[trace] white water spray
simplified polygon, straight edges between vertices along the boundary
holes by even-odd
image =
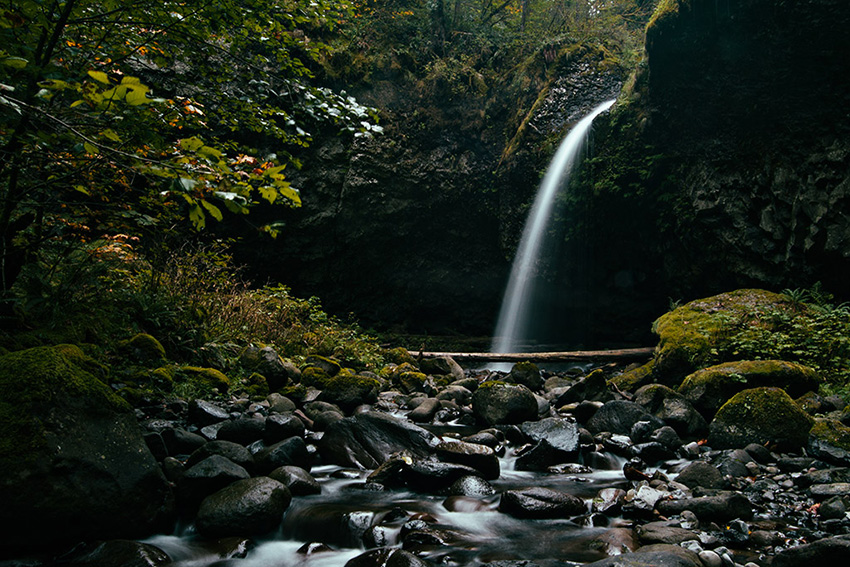
[[[530,301],[534,294],[534,284],[533,269],[539,258],[542,243],[551,215],[555,199],[560,189],[566,185],[580,155],[593,121],[597,116],[611,107],[615,101],[611,100],[601,104],[574,126],[559,147],[548,168],[542,181],[524,229],[514,261],[499,316],[491,349],[493,353],[523,352],[522,341],[528,338],[529,329]]]

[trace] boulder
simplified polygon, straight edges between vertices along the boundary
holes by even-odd
[[[844,563],[850,555],[850,536],[847,535],[827,538],[781,551],[772,559],[771,567],[793,567],[815,565],[839,565]]]
[[[439,376],[449,376],[452,381],[464,379],[465,376],[462,368],[455,360],[447,356],[439,357],[424,359],[420,362],[420,367],[423,373]]]
[[[664,425],[661,421],[637,403],[622,400],[614,400],[604,404],[587,422],[587,428],[591,433],[596,434],[603,432],[626,435],[630,434],[635,424],[640,421],[649,421],[654,430]]]
[[[534,519],[566,518],[582,514],[587,511],[587,507],[583,500],[570,494],[555,490],[542,487],[532,487],[523,489],[505,491],[502,495],[499,506],[499,510],[517,518]]]
[[[337,405],[345,412],[349,412],[360,405],[376,403],[381,382],[372,377],[340,373],[325,381],[318,399]]]
[[[297,466],[309,471],[312,464],[312,457],[308,451],[306,444],[303,438],[299,437],[292,437],[260,450],[255,456],[256,468],[261,474],[267,474],[276,469],[282,466]]]
[[[228,420],[230,417],[229,413],[220,407],[210,402],[198,399],[191,401],[189,405],[189,418],[190,422],[200,427],[216,424]]]
[[[376,412],[366,412],[337,421],[328,427],[318,444],[321,455],[326,462],[343,466],[351,466],[363,469],[374,469],[387,460],[393,453],[405,450],[418,457],[430,455],[435,437],[427,431],[409,422]]]
[[[220,455],[212,455],[185,470],[177,488],[178,502],[182,509],[194,512],[200,504],[206,497],[239,480],[250,478],[250,474],[242,467]]]
[[[436,455],[439,459],[447,462],[460,464],[475,468],[486,480],[493,480],[499,478],[500,468],[499,460],[493,449],[484,445],[452,440],[454,441],[443,441],[436,445],[435,449]]]
[[[514,365],[504,381],[525,386],[533,391],[538,391],[543,387],[544,382],[541,376],[540,371],[536,364],[529,362],[519,362]]]
[[[790,396],[797,397],[805,393],[818,388],[817,374],[811,368],[795,363],[778,360],[739,361],[720,364],[696,371],[685,378],[678,390],[706,419],[711,420],[720,407],[736,394],[744,390],[760,387],[774,387],[786,390]]]
[[[440,401],[436,398],[418,398],[422,401],[408,414],[408,419],[417,423],[427,423],[432,420],[441,406]]]
[[[777,388],[756,388],[739,392],[721,407],[710,425],[709,444],[715,448],[742,448],[751,443],[774,445],[781,450],[792,450],[801,448],[807,444],[813,419],[801,410],[784,390]]]
[[[279,482],[267,477],[257,477],[238,481],[208,497],[201,503],[196,520],[196,526],[199,533],[207,537],[262,535],[274,530],[281,522],[283,514],[290,504],[291,497],[287,488]]]
[[[264,419],[247,418],[241,418],[225,422],[218,430],[215,440],[228,441],[243,445],[248,445],[263,438],[265,427],[265,423]]]
[[[321,486],[309,472],[300,467],[289,465],[285,465],[276,469],[269,474],[269,477],[282,483],[288,488],[292,496],[302,496],[321,493]]]
[[[818,419],[810,431],[807,449],[810,455],[829,463],[841,466],[850,466],[850,427],[835,419]]]
[[[693,512],[700,521],[713,521],[719,523],[724,523],[736,519],[750,519],[753,514],[753,507],[749,500],[741,494],[734,492],[720,492],[716,495],[675,500],[657,500],[655,507],[664,516],[680,514],[686,510]]]
[[[585,564],[584,567],[704,567],[697,554],[684,548],[667,544],[658,544],[639,548],[636,552],[614,556],[591,563]]]
[[[634,401],[644,407],[651,413],[671,427],[681,436],[691,438],[703,435],[707,432],[708,424],[705,419],[685,397],[669,387],[659,384],[650,384],[641,388],[636,392]]]
[[[166,480],[144,441],[135,416],[129,406],[114,394],[106,384],[88,372],[78,359],[55,347],[39,347],[3,355],[0,359],[0,467],[3,472],[0,482],[0,522],[4,527],[0,536],[0,554],[30,548],[45,549],[45,533],[50,533],[49,543],[61,546],[81,540],[99,538],[140,538],[159,530],[169,530],[174,516],[173,496]]]
[[[99,567],[110,566],[133,567],[158,567],[172,564],[171,558],[162,550],[150,544],[129,540],[116,539],[90,544],[82,544],[74,547],[72,551],[62,557],[61,564],[71,567]]]
[[[595,370],[583,379],[571,387],[559,397],[555,403],[556,407],[584,401],[596,401],[603,402],[610,401],[613,396],[607,384],[604,372],[600,370]]]
[[[715,466],[704,461],[694,461],[681,470],[675,480],[680,483],[690,488],[703,487],[701,488],[716,489],[721,488],[723,484],[723,477]]]
[[[273,444],[292,437],[305,437],[305,427],[303,422],[297,417],[290,413],[273,413],[266,418],[264,424],[263,441],[269,444]]]
[[[254,465],[254,457],[246,447],[230,441],[221,441],[217,440],[208,442],[191,454],[185,464],[190,467],[213,455],[220,455],[241,466],[250,471]]]
[[[385,547],[368,551],[348,561],[344,567],[428,567],[429,564],[415,555],[399,548],[393,548]]]
[[[501,425],[516,424],[537,419],[538,415],[538,403],[533,393],[526,386],[494,381],[482,383],[472,396],[472,407],[473,413],[478,420],[488,425]]]

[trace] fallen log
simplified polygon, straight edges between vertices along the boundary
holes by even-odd
[[[648,360],[656,350],[653,346],[637,348],[591,351],[549,352],[531,353],[479,353],[408,351],[413,357],[424,358],[451,357],[457,362],[520,362],[525,361],[536,362],[630,362]]]

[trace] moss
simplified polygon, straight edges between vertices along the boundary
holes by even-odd
[[[71,403],[84,405],[97,412],[129,411],[129,406],[112,392],[110,388],[77,363],[76,353],[63,344],[61,348],[49,347],[39,347],[10,353],[0,357],[0,460],[8,459],[26,461],[37,454],[36,450],[45,445],[43,420],[49,419],[47,413],[53,403]],[[72,356],[66,356],[65,352],[71,352]]]
[[[139,362],[155,362],[163,360],[166,358],[165,350],[161,343],[155,338],[148,334],[140,333],[125,341],[121,341],[118,345],[119,350],[129,355],[135,360]]]
[[[782,295],[759,289],[742,289],[690,302],[662,316],[655,322],[653,327],[659,338],[653,372],[655,379],[663,383],[675,383],[697,369],[719,362],[719,352],[723,342],[742,321],[748,318],[757,317],[759,313],[789,303]]]
[[[384,357],[391,362],[398,365],[406,363],[415,366],[416,362],[415,359],[408,350],[402,347],[396,347],[385,352]]]
[[[809,433],[812,438],[816,440],[834,447],[850,452],[850,428],[839,421],[832,419],[818,419],[815,423]]]
[[[185,366],[177,369],[176,374],[176,382],[183,387],[178,388],[178,392],[182,397],[195,398],[210,396],[217,394],[222,394],[228,391],[230,387],[230,379],[220,371],[212,368]]]
[[[668,25],[679,15],[681,6],[689,6],[689,0],[661,0],[658,4],[649,21],[646,28],[647,37],[662,33],[663,26]]]
[[[283,396],[297,403],[303,402],[306,398],[309,389],[304,384],[294,384],[285,387],[279,390],[279,393]]]
[[[251,399],[264,399],[269,395],[270,391],[268,383],[265,377],[258,373],[254,372],[245,379],[244,386],[247,393]]]
[[[627,392],[633,392],[646,385],[652,382],[655,361],[651,361],[635,369],[629,370],[611,378],[608,382],[618,389]]]
[[[373,403],[377,400],[377,396],[380,389],[380,382],[374,378],[356,375],[338,375],[327,380],[321,395],[320,400],[338,405],[344,410],[350,410],[359,405]]]
[[[314,387],[319,389],[323,389],[330,378],[331,378],[326,371],[319,367],[315,366],[307,366],[301,370],[301,383],[305,386],[310,387]]]
[[[433,382],[428,375],[421,372],[416,372],[408,371],[395,375],[392,382],[399,387],[405,393],[410,394],[416,392],[421,392],[430,395],[435,393]]]
[[[716,448],[739,448],[751,443],[768,444],[776,446],[778,450],[793,450],[804,446],[808,440],[809,432],[815,421],[798,407],[787,393],[779,388],[764,387],[745,390],[735,395],[720,408],[710,426],[709,444]]]
[[[738,361],[719,364],[697,371],[685,378],[678,390],[687,399],[708,419],[729,399],[739,391],[756,387],[777,387],[787,391],[792,396],[798,396],[808,391],[817,390],[818,386],[817,374],[812,369],[802,365],[785,361],[768,360],[764,361]]]
[[[108,384],[109,369],[106,365],[102,364],[84,353],[82,349],[78,346],[73,344],[60,344],[53,347],[55,349],[66,357],[70,361],[87,371]]]

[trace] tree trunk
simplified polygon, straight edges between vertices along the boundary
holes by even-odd
[[[466,353],[409,351],[412,356],[424,358],[450,357],[459,362],[520,362],[524,361],[539,362],[632,362],[649,360],[655,352],[655,347],[643,347],[639,348],[593,351],[548,352],[542,353]]]

